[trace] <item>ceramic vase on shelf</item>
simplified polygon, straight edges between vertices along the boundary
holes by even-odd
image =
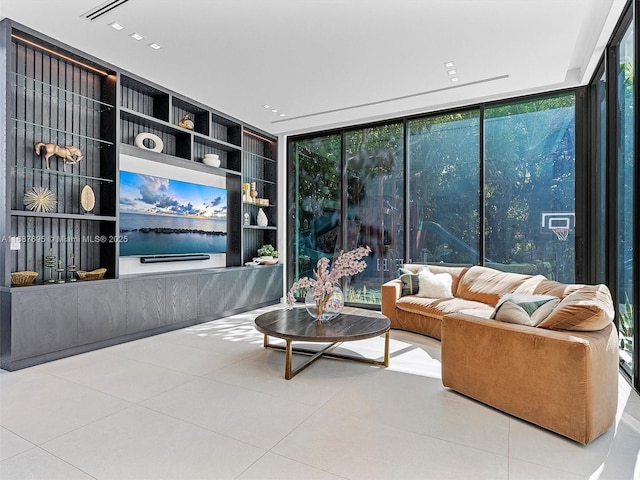
[[[205,154],[203,161],[204,164],[214,167],[219,167],[221,163],[220,158],[219,160],[219,155],[215,154]]]
[[[341,289],[338,285],[334,285],[333,292],[324,294],[317,301],[314,295],[313,288],[310,288],[305,298],[305,306],[309,314],[318,321],[324,322],[332,319],[339,315],[344,306],[344,295]]]
[[[256,222],[257,220],[257,225],[261,227],[266,227],[268,224],[268,220],[265,213],[262,208],[260,208],[257,215]]]

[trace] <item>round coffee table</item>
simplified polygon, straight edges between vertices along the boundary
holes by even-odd
[[[285,350],[285,378],[288,380],[303,370],[320,357],[352,360],[386,367],[389,363],[389,341],[390,321],[385,317],[355,315],[351,314],[341,314],[328,322],[320,322],[313,319],[307,312],[305,308],[295,308],[291,310],[284,309],[271,311],[260,315],[255,319],[256,330],[264,334],[264,347]],[[384,360],[380,360],[332,352],[330,351],[343,342],[372,338],[385,334]],[[292,341],[331,343],[320,350],[316,350],[301,348],[293,348]],[[292,353],[311,355],[310,359],[295,369],[292,369]],[[285,346],[270,344],[268,336],[280,338],[285,340]]]

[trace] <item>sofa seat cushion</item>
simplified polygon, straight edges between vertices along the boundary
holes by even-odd
[[[404,296],[396,301],[396,308],[408,312],[430,316],[441,320],[444,315],[451,313],[463,313],[483,318],[489,318],[494,310],[493,307],[480,302],[471,301],[459,298],[439,299],[428,298],[413,296]]]
[[[457,289],[456,296],[468,300],[484,303],[493,307],[497,304],[501,296],[507,293],[512,293],[532,276],[498,271],[490,268],[479,266],[473,266],[462,276]]]
[[[615,313],[609,289],[606,285],[586,285],[565,297],[545,320],[540,323],[537,327],[555,330],[592,331],[598,331],[607,327],[613,320]]]

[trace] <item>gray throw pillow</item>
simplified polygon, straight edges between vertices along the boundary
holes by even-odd
[[[402,282],[402,296],[411,295],[415,295],[419,290],[419,275],[411,273],[404,273],[399,277]]]

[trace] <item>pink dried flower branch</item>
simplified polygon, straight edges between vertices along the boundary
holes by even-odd
[[[360,259],[370,254],[371,250],[369,246],[357,248],[348,252],[340,254],[333,264],[333,268],[329,271],[329,266],[330,262],[328,258],[322,258],[318,260],[314,274],[315,278],[311,279],[307,277],[303,277],[294,283],[287,294],[287,302],[288,308],[292,308],[296,301],[294,294],[298,289],[310,287],[316,302],[333,293],[334,284],[336,284],[341,277],[352,276],[365,270],[367,265],[365,261]]]

